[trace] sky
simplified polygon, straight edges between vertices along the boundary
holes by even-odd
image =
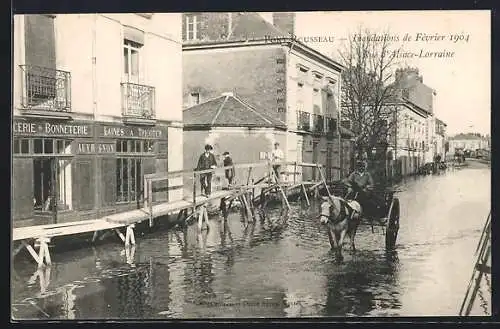
[[[409,66],[418,68],[424,83],[435,90],[434,111],[435,115],[447,124],[447,133],[451,135],[462,132],[477,132],[490,135],[491,95],[491,20],[490,11],[485,10],[447,11],[405,11],[351,12],[297,12],[295,34],[299,38],[323,36],[326,42],[307,42],[308,45],[334,58],[338,56],[338,52],[346,38],[362,26],[380,35],[389,30],[390,35],[399,36],[399,41],[395,43],[395,47],[402,47],[403,50],[419,54],[421,53],[445,51],[454,53],[453,57],[443,58],[399,58],[398,66]],[[422,36],[445,36],[444,40],[416,40],[418,32]],[[450,41],[450,35],[462,36],[463,40]],[[272,22],[271,13],[260,13],[266,19]],[[412,37],[411,41],[402,41],[405,33]]]

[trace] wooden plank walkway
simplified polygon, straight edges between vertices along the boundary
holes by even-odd
[[[56,224],[14,228],[12,232],[12,241],[21,243],[13,252],[14,256],[24,247],[28,250],[39,266],[50,265],[51,261],[48,244],[53,237],[73,235],[94,232],[92,242],[96,241],[98,235],[104,231],[114,230],[127,247],[135,244],[134,228],[136,224],[148,220],[150,226],[154,226],[154,220],[169,214],[178,213],[178,220],[187,220],[193,215],[198,216],[198,223],[201,230],[201,224],[204,220],[208,221],[207,206],[213,201],[225,199],[231,205],[231,200],[239,198],[246,210],[248,216],[252,217],[254,204],[250,200],[251,195],[265,194],[271,192],[279,193],[284,205],[290,208],[288,200],[288,192],[300,186],[307,200],[306,185],[310,191],[322,184],[326,185],[321,165],[305,163],[293,163],[282,162],[281,165],[292,165],[296,168],[292,171],[295,179],[282,181],[278,184],[273,182],[279,180],[272,168],[272,162],[265,163],[243,164],[200,171],[181,171],[160,173],[145,175],[144,180],[144,203],[143,208],[105,216],[97,219]],[[229,189],[216,190],[208,197],[201,195],[196,195],[197,187],[197,178],[200,174],[217,172],[221,173],[230,168],[247,168],[246,184],[233,186]],[[153,189],[153,183],[180,177],[187,174],[192,178],[192,187],[193,195],[177,201],[156,204],[152,203]],[[321,181],[296,181],[297,169],[299,167],[310,167],[320,172]],[[252,169],[258,167],[267,168],[267,173],[255,183],[252,177]],[[226,203],[220,203],[220,209],[225,217],[227,214]],[[35,239],[40,247],[38,255],[31,244]],[[125,228],[125,236],[119,229]],[[214,206],[219,210],[219,203]],[[191,216],[187,213],[192,210]]]
[[[78,221],[61,224],[56,224],[35,226],[16,228],[13,229],[13,241],[31,239],[35,239],[43,237],[54,237],[98,231],[118,228],[139,223],[150,218],[150,213],[143,208],[130,211],[118,213],[93,220]],[[153,206],[153,217],[158,217],[192,207],[194,202],[188,199],[186,200],[180,200],[173,202],[167,202],[159,204]],[[235,190],[221,190],[212,192],[209,198],[202,196],[198,196],[196,200],[196,206],[203,205],[210,201],[233,195]]]

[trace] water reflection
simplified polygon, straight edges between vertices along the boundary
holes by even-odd
[[[397,287],[397,276],[398,260],[396,252],[390,253],[363,251],[358,251],[351,261],[346,263],[341,267],[332,262],[328,264],[326,270],[328,279],[326,285],[327,297],[324,314],[330,316],[338,316],[353,315],[357,316],[370,315],[389,315],[400,308],[401,304]],[[377,314],[381,312],[386,314]]]
[[[135,247],[125,248],[119,243],[53,253],[53,266],[37,269],[31,259],[17,259],[12,273],[13,315],[18,318],[53,319],[191,318],[210,317],[280,317],[374,315],[456,314],[467,285],[473,261],[473,254],[483,223],[477,215],[489,207],[489,188],[481,187],[489,181],[488,172],[456,172],[445,175],[408,181],[401,195],[401,225],[396,253],[385,253],[383,230],[372,231],[368,226],[360,227],[356,238],[357,252],[346,250],[344,264],[338,264],[333,261],[325,231],[317,219],[317,204],[311,199],[311,207],[306,210],[305,203],[293,203],[290,210],[279,207],[269,209],[265,216],[258,213],[254,221],[246,219],[241,212],[231,212],[227,217],[211,218],[208,230],[199,231],[196,222],[186,228],[155,232],[138,239]],[[478,297],[477,307],[481,313],[489,305],[490,293],[486,280]],[[459,198],[448,197],[454,192],[459,191]]]

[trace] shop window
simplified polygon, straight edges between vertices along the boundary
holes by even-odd
[[[155,149],[155,142],[150,140],[123,140],[116,142],[116,152],[121,153],[154,153]]]
[[[142,192],[142,162],[140,158],[118,158],[116,161],[116,181],[117,183],[116,188],[117,202],[130,202],[139,200]]]
[[[40,211],[54,211],[57,203],[57,210],[71,210],[72,208],[71,163],[71,159],[41,158],[33,158],[34,186],[34,196],[33,201],[34,209]]]
[[[29,154],[30,152],[30,141],[29,139],[21,138],[14,138],[13,141],[13,154]]]
[[[33,139],[33,154],[71,154],[71,140],[62,139],[42,138]],[[29,140],[27,139],[21,139],[19,148],[22,154],[30,153]],[[16,145],[14,145],[14,146],[16,150]]]

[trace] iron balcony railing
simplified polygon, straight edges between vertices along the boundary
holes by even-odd
[[[307,112],[301,111],[297,111],[297,128],[298,130],[309,131],[311,130],[311,114]]]
[[[325,120],[323,115],[314,114],[312,115],[313,119],[313,132],[318,133],[324,133],[325,131]]]
[[[121,83],[122,93],[122,115],[126,117],[142,118],[147,119],[155,119],[155,110],[154,106],[155,102],[155,88],[150,86],[136,84],[127,82],[125,83]]]
[[[30,65],[20,65],[22,73],[22,102],[21,106],[25,109],[40,110],[63,112],[71,112],[71,76],[70,72],[43,67]]]

